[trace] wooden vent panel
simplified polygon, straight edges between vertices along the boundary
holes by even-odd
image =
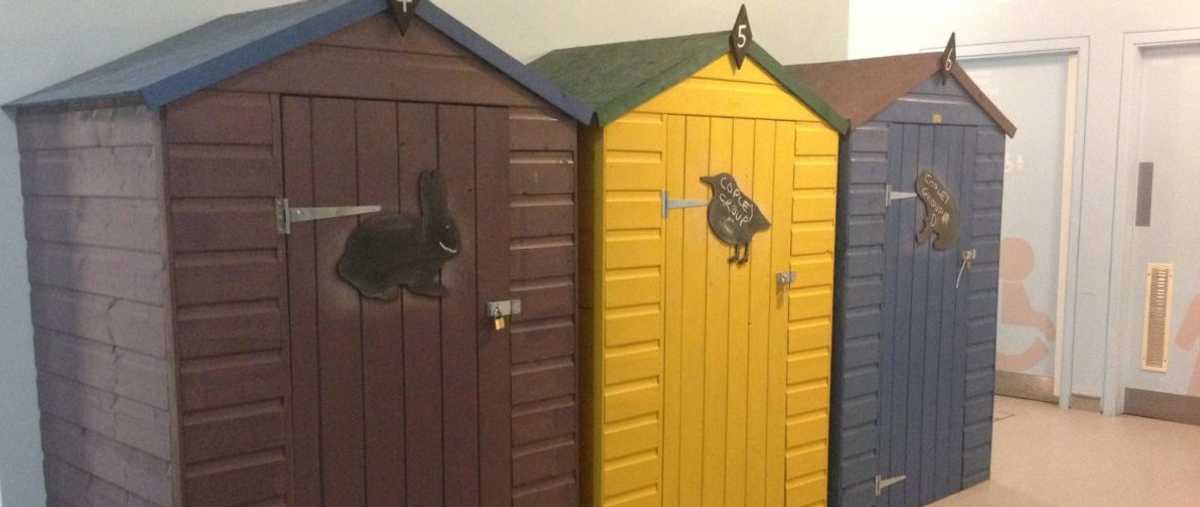
[[[1173,279],[1173,264],[1151,264],[1147,268],[1144,335],[1142,353],[1142,369],[1161,372],[1167,371],[1167,349]]]

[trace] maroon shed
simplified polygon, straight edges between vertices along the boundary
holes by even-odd
[[[576,367],[576,119],[590,120],[586,109],[429,2],[420,3],[405,36],[384,0],[334,0],[297,4],[225,17],[8,105],[18,120],[48,497],[51,505],[567,505],[577,503],[578,386]],[[335,272],[345,241],[362,216],[293,224],[289,235],[280,231],[276,203],[285,197],[292,208],[368,205],[417,214],[417,174],[436,167],[446,176],[449,206],[462,236],[462,250],[440,273],[450,295],[439,299],[405,294],[391,304],[363,298]],[[483,313],[486,302],[521,299],[523,312],[500,332]]]

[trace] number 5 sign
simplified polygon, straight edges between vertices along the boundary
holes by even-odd
[[[741,7],[730,36],[731,51],[734,55],[736,67],[740,69],[745,58],[746,52],[753,41],[753,35],[745,5],[743,4]]]

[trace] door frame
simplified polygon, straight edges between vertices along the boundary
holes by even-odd
[[[1079,256],[1079,225],[1081,213],[1084,166],[1084,148],[1087,105],[1090,41],[1089,37],[1068,37],[1037,40],[958,45],[959,58],[965,61],[1047,55],[1064,55],[1068,57],[1066,109],[1064,127],[1063,174],[1060,205],[1060,225],[1055,329],[1056,333],[1054,380],[1054,393],[1061,408],[1069,408],[1071,400],[1078,285],[1077,261]],[[923,49],[927,51],[942,51],[939,46]]]
[[[1137,162],[1141,107],[1140,97],[1144,60],[1142,50],[1171,47],[1200,45],[1200,27],[1174,30],[1130,32],[1124,33],[1121,87],[1119,104],[1117,154],[1112,231],[1112,261],[1109,274],[1111,282],[1108,297],[1108,311],[1111,321],[1105,364],[1103,409],[1105,414],[1124,413],[1124,371],[1132,357],[1140,357],[1141,333],[1135,345],[1128,332],[1137,323],[1129,321],[1122,312],[1130,303],[1126,289],[1141,281],[1126,272],[1132,254],[1128,244],[1134,229],[1135,183],[1134,171],[1124,169],[1134,167]]]

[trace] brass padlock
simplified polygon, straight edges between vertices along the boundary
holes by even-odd
[[[505,329],[507,324],[506,323],[506,318],[503,316],[494,316],[494,326],[495,330],[499,331]]]

